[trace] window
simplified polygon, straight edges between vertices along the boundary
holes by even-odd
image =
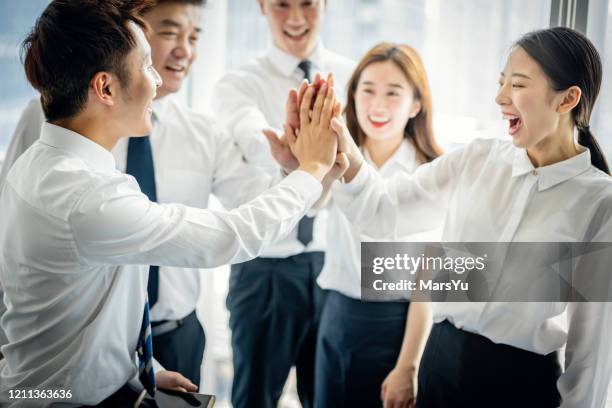
[[[27,103],[36,93],[27,82],[19,56],[20,44],[34,24],[36,19],[42,12],[48,3],[48,0],[29,0],[20,2],[0,1],[0,78],[3,78],[0,82],[0,162],[9,143],[14,128],[21,114]]]
[[[421,53],[428,73],[433,95],[436,133],[443,146],[465,142],[479,134],[486,136],[505,135],[498,107],[494,102],[498,78],[507,50],[520,35],[532,30],[547,27],[550,19],[550,1],[509,0],[501,2],[482,0],[466,0],[458,2],[444,2],[440,0],[334,0],[328,2],[322,34],[323,42],[327,48],[358,60],[375,44],[382,41],[391,41],[412,45]],[[270,39],[265,20],[260,14],[258,3],[250,0],[228,1],[226,66],[232,68],[264,52],[268,47]]]
[[[612,162],[612,80],[610,67],[612,63],[612,1],[604,0],[593,0],[589,2],[589,14],[587,30],[588,35],[592,40],[602,56],[604,71],[602,86],[594,114],[591,120],[591,127],[595,136],[604,150],[607,154],[608,161]],[[610,393],[612,399],[612,389]]]

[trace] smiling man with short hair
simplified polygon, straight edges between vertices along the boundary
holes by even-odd
[[[147,38],[150,45],[152,62],[162,81],[152,104],[153,116],[151,133],[147,138],[120,139],[112,151],[119,169],[133,175],[149,198],[159,202],[177,202],[206,209],[210,193],[216,193],[229,208],[243,202],[226,200],[233,197],[234,186],[228,185],[228,181],[246,177],[253,172],[241,165],[241,155],[225,142],[225,137],[211,118],[189,109],[177,101],[172,95],[179,91],[197,55],[197,48],[201,29],[202,12],[207,0],[158,0],[141,16],[149,26]],[[197,270],[178,268],[151,266],[148,291],[151,307],[154,353],[156,358],[165,368],[180,372],[196,384],[200,385],[200,373],[205,345],[205,334],[194,310],[201,292],[202,274]],[[22,115],[9,147],[0,177],[1,186],[9,169],[21,154],[39,138],[41,127],[45,120],[39,98],[32,100]],[[242,201],[252,197],[269,185],[258,183]],[[217,169],[225,165],[229,177]],[[126,117],[132,116],[128,109]]]
[[[139,140],[147,137],[156,119],[152,102],[162,82],[152,63],[151,50],[145,36],[146,23],[138,16],[148,3],[143,0],[54,0],[48,5],[24,43],[26,78],[40,94],[45,119],[39,139],[14,162],[0,191],[0,275],[7,309],[1,321],[9,342],[1,348],[6,358],[0,361],[0,406],[98,405],[112,408],[133,406],[139,395],[155,395],[156,388],[195,392],[197,387],[178,373],[154,367],[146,286],[150,265],[172,265],[184,268],[206,268],[252,259],[265,247],[288,233],[322,193],[321,181],[336,159],[337,139],[329,127],[312,126],[294,146],[301,167],[248,203],[230,211],[203,210],[181,204],[155,203],[146,180],[138,180],[117,170],[112,150],[121,139]],[[329,123],[334,100],[330,91],[321,117]],[[32,400],[24,390],[44,392]],[[185,182],[186,177],[177,177],[174,182]]]
[[[245,163],[239,150],[210,116],[192,110],[180,103],[174,95],[181,88],[196,58],[205,0],[159,0],[141,16],[149,24],[148,41],[151,47],[152,66],[163,79],[152,104],[152,128],[147,138],[125,138],[118,141],[112,152],[118,169],[134,176],[143,192],[152,200],[161,203],[174,202],[206,209],[212,194],[227,208],[233,208],[253,198],[278,180]],[[205,335],[195,310],[201,291],[203,273],[195,269],[165,266],[151,266],[149,276],[148,289],[151,314],[154,357],[167,369],[180,372],[198,386],[205,344]],[[40,100],[36,98],[27,107],[20,120],[10,145],[0,179],[2,185],[11,166],[23,152],[39,138],[42,124],[45,120]],[[127,109],[125,117],[129,119],[135,114]]]
[[[322,211],[304,218],[290,235],[266,251],[261,258],[232,267],[227,304],[230,314],[234,369],[232,403],[235,408],[271,408],[276,406],[291,367],[296,365],[298,394],[303,407],[313,407],[315,345],[319,318],[326,295],[318,286],[316,280],[324,263],[326,214]],[[320,32],[327,5],[324,0],[257,0],[262,15],[266,18],[272,39],[269,52],[226,74],[215,87],[212,105],[222,123],[240,147],[248,161],[274,172],[278,170],[262,131],[269,128],[282,129],[287,116],[286,105],[287,94],[291,88],[298,88],[303,79],[313,80],[317,71],[323,74],[333,73],[341,96],[355,65],[353,61],[325,49],[320,38]]]

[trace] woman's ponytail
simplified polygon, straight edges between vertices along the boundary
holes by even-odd
[[[587,147],[590,151],[591,157],[591,164],[607,174],[610,175],[609,165],[608,164],[602,149],[592,133],[589,126],[578,126],[578,143],[583,146]]]

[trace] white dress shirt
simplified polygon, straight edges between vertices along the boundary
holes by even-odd
[[[449,242],[612,242],[612,178],[592,166],[588,149],[574,157],[552,165],[534,168],[524,149],[515,148],[511,142],[496,140],[476,140],[466,147],[446,154],[433,162],[422,166],[412,175],[404,174],[386,182],[369,165],[364,164],[353,181],[340,187],[335,197],[351,221],[358,222],[370,235],[393,238],[417,228],[434,209],[446,217],[442,240]],[[447,319],[459,328],[480,334],[497,343],[503,343],[544,355],[566,346],[565,370],[558,382],[558,388],[563,399],[562,407],[600,408],[604,406],[612,368],[612,304],[608,303],[473,303],[434,303],[434,320],[438,322]],[[412,222],[393,223],[405,217]],[[520,379],[516,386],[520,393]],[[561,320],[566,311],[566,322]]]
[[[261,169],[245,163],[239,150],[212,118],[186,107],[171,95],[153,101],[152,107],[154,112],[153,127],[150,137],[154,166],[157,198],[159,203],[178,203],[200,208],[207,208],[210,194],[215,195],[226,208],[230,209],[250,200],[269,187],[272,182],[278,182],[278,178],[272,180]],[[151,321],[182,319],[194,311],[201,291],[202,273],[196,269],[160,266],[158,299],[151,311]],[[39,138],[42,124],[45,120],[39,97],[30,102],[19,121],[7,154],[0,181],[1,186],[9,169],[19,156]],[[119,170],[124,172],[126,167],[128,138],[120,140],[112,151]]]
[[[361,299],[361,242],[382,241],[378,239],[373,239],[363,232],[356,223],[351,222],[344,214],[332,197],[328,210],[328,240],[329,244],[323,269],[317,280],[320,287],[337,291],[346,296],[356,299]],[[411,142],[404,140],[395,152],[378,170],[381,177],[386,180],[390,179],[397,174],[414,172],[420,164],[417,159],[415,148]],[[399,238],[398,241],[413,242],[440,242],[441,229],[443,217],[423,219],[422,232],[407,235]],[[376,167],[366,149],[362,149],[366,161],[374,168]],[[410,222],[408,216],[397,220],[401,223]]]
[[[112,154],[87,138],[55,125],[44,123],[41,138],[15,162],[0,193],[0,273],[5,291],[6,312],[1,321],[10,343],[1,348],[7,359],[0,361],[0,405],[17,402],[9,399],[8,390],[26,387],[71,390],[74,404],[95,404],[112,394],[136,374],[135,350],[143,315],[148,273],[147,265],[152,264],[182,267],[213,267],[233,262],[241,262],[259,255],[262,248],[288,233],[321,194],[321,184],[307,173],[297,171],[249,203],[231,211],[202,210],[178,204],[153,204],[141,192],[134,178],[117,171]]]
[[[288,92],[292,88],[298,88],[305,75],[298,67],[300,60],[286,53],[273,45],[266,55],[255,59],[225,75],[215,87],[213,94],[213,106],[221,123],[238,144],[249,162],[259,165],[271,173],[278,172],[278,167],[271,155],[268,143],[262,133],[263,129],[269,128],[276,129],[281,135],[286,113],[285,109]],[[338,97],[342,102],[346,93],[346,86],[355,66],[355,62],[326,50],[320,43],[308,59],[312,62],[311,74],[313,78],[317,71],[325,75],[330,72],[334,73]],[[293,231],[283,240],[262,252],[264,257],[282,258],[308,251],[324,251],[326,247],[325,239],[326,235],[325,228],[327,216],[326,211],[318,211],[313,228],[313,240],[306,248],[297,238],[297,229]]]

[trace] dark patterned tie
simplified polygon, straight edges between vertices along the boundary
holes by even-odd
[[[298,228],[297,237],[300,242],[305,246],[306,246],[312,241],[313,237],[313,229],[314,217],[305,216],[298,222]],[[307,60],[303,60],[298,64],[298,68],[304,72],[304,78],[311,82],[311,71],[312,65],[311,61]]]
[[[145,304],[142,323],[137,346],[137,353],[139,360],[139,380],[150,395],[154,397],[156,389],[155,374],[152,363],[153,357],[152,334],[150,319],[148,298]]]
[[[155,177],[152,152],[149,136],[143,137],[133,137],[129,139],[126,169],[126,173],[132,175],[138,183],[142,192],[152,201],[157,202]],[[158,299],[159,279],[159,266],[150,266],[148,285],[147,289],[150,307],[154,306]]]
[[[145,304],[142,323],[137,348],[137,353],[139,360],[139,379],[147,391],[151,396],[155,395],[156,386],[155,381],[155,375],[152,364],[153,354],[151,325],[150,322],[150,307],[156,303],[158,297],[159,275],[159,266],[150,266],[147,290],[147,300]],[[126,169],[126,173],[132,175],[138,183],[142,192],[152,201],[157,201],[156,192],[155,177],[152,153],[149,137],[133,137],[129,139]]]

